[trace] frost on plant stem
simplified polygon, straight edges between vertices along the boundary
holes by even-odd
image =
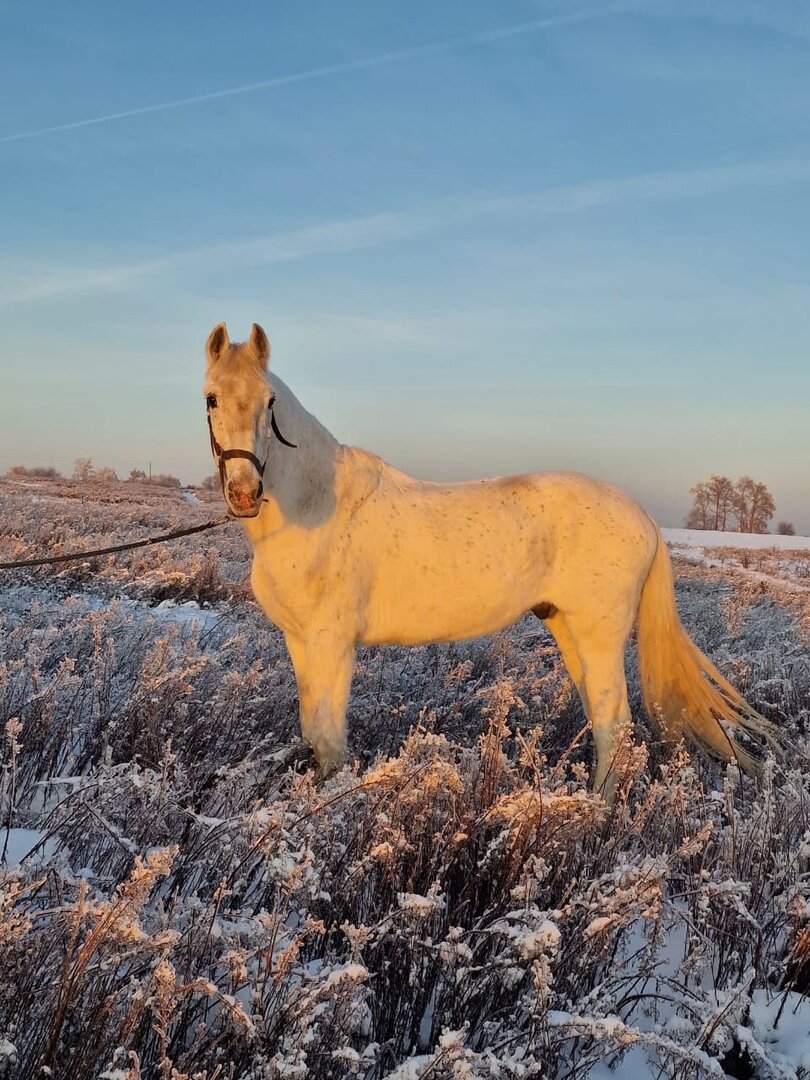
[[[676,565],[679,605],[686,627],[755,705],[790,732],[797,751],[785,767],[765,761],[758,782],[657,743],[641,713],[632,644],[627,655],[635,730],[628,735],[618,802],[610,811],[587,787],[592,751],[580,708],[553,642],[533,619],[490,639],[425,648],[360,650],[350,713],[353,760],[325,781],[315,775],[297,738],[296,691],[282,639],[248,598],[246,545],[236,527],[216,537],[96,564],[21,574],[0,580],[0,849],[14,854],[0,864],[0,1076],[49,1075],[73,1079],[298,1077],[495,1078],[632,1075],[795,1077],[810,1066],[810,828],[806,733],[810,710],[808,559],[796,552],[735,553],[721,548]],[[0,531],[12,556],[46,544],[64,549],[210,515],[170,492],[88,505],[54,490],[53,516],[47,528],[19,494],[6,498]]]

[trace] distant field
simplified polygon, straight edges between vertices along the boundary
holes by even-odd
[[[772,533],[762,534],[753,534],[670,528],[666,528],[662,530],[668,544],[679,547],[697,547],[706,548],[729,547],[740,549],[764,549],[773,548],[784,551],[810,550],[810,537],[798,536],[786,536]]]
[[[530,617],[498,636],[455,645],[361,650],[349,713],[352,762],[326,781],[318,782],[297,736],[295,687],[281,637],[253,603],[247,583],[249,549],[238,524],[168,545],[64,566],[0,574],[0,705],[5,733],[0,765],[0,1076],[34,1077],[44,1064],[54,1077],[333,1078],[483,1078],[802,1077],[810,1063],[810,793],[805,746],[810,712],[810,538],[664,531],[674,555],[679,607],[687,629],[749,700],[793,739],[785,769],[766,760],[759,783],[659,743],[642,715],[632,642],[627,654],[636,739],[627,743],[621,796],[612,814],[587,787],[592,748],[578,700],[543,625]],[[139,486],[0,482],[0,559],[102,546],[220,514],[221,498]]]

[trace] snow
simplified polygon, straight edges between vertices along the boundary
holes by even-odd
[[[348,963],[331,971],[324,984],[324,990],[328,990],[341,983],[346,982],[363,982],[369,978],[369,973],[366,967],[357,963]]]
[[[760,1080],[794,1080],[810,1062],[810,1003],[795,993],[772,996],[786,972],[793,929],[807,918],[810,790],[804,771],[765,773],[763,790],[702,763],[681,767],[658,755],[610,822],[585,787],[581,763],[556,765],[583,719],[554,646],[526,621],[492,641],[420,649],[360,650],[352,711],[354,745],[383,755],[370,770],[362,759],[324,780],[307,771],[298,734],[297,697],[282,638],[252,603],[207,586],[207,547],[228,547],[229,582],[247,574],[247,556],[235,531],[150,554],[132,572],[113,562],[85,575],[7,579],[3,593],[5,709],[22,723],[15,806],[9,840],[0,878],[34,928],[19,933],[58,937],[81,889],[101,912],[115,901],[135,859],[179,843],[177,866],[157,882],[133,921],[115,924],[120,943],[147,974],[136,993],[151,994],[155,941],[167,941],[165,973],[186,964],[195,989],[177,998],[181,1022],[204,1014],[208,1030],[199,1066],[215,1070],[219,1046],[234,1045],[244,1059],[256,1052],[251,1010],[266,1007],[270,972],[275,1015],[291,1020],[250,1074],[305,1078],[325,1069],[337,1075],[509,1080],[535,1075],[556,1054],[562,1072],[591,1080],[720,1075],[726,1052],[744,1048]],[[810,720],[810,657],[794,591],[810,592],[810,539],[664,530],[678,555],[679,602],[685,621],[736,680],[744,663],[748,692],[776,713],[801,743]],[[35,1014],[0,1026],[0,1076],[29,1069],[33,1048],[25,1027],[47,1015],[49,993],[58,993],[60,956],[42,951]],[[499,758],[484,737],[495,717],[522,731],[541,723],[547,730],[532,769],[517,765],[510,735]],[[125,1051],[99,1023],[92,1036],[106,1041],[100,1076],[123,1080]],[[7,835],[6,748],[0,754],[0,853]],[[104,969],[89,968],[88,1000],[102,1000]],[[86,546],[81,505],[64,543]],[[482,777],[493,776],[497,816],[481,798]],[[742,575],[781,584],[780,590],[748,589]],[[192,508],[175,495],[169,512],[186,517]],[[47,888],[22,892],[42,877],[49,858]],[[139,868],[132,880],[149,885],[154,876]],[[752,865],[768,888],[749,885]],[[631,697],[640,698],[631,656]],[[533,1035],[523,1021],[538,1016]],[[218,881],[230,890],[221,904]]]
[[[416,917],[426,918],[442,910],[445,902],[438,896],[427,896],[411,893],[397,893],[397,899],[400,910],[404,911]]]
[[[617,921],[617,916],[613,915],[595,917],[585,928],[584,933],[585,937],[591,937],[596,935],[615,925]]]
[[[777,534],[753,534],[677,528],[662,528],[662,533],[668,544],[678,547],[701,548],[713,548],[724,547],[740,549],[765,549],[774,548],[785,551],[810,550],[810,537],[798,536],[785,536]]]
[[[206,628],[213,626],[220,617],[221,612],[211,609],[203,609],[197,602],[192,600],[180,603],[170,598],[162,601],[154,607],[145,609],[155,618],[179,623],[190,622],[195,622]],[[144,607],[136,601],[125,602],[129,605]]]
[[[620,1064],[614,1071],[606,1063],[601,1062],[593,1066],[587,1074],[588,1080],[649,1080],[656,1075],[642,1047],[632,1047],[622,1058]]]
[[[5,1037],[0,1037],[0,1076],[10,1075],[16,1067],[18,1063],[18,1053],[15,1045]]]
[[[385,1080],[420,1080],[425,1071],[430,1068],[434,1061],[434,1055],[418,1055],[406,1060],[391,1072],[385,1075]]]
[[[795,992],[785,992],[771,996],[762,988],[753,990],[750,1014],[750,1027],[739,1026],[737,1032],[740,1042],[748,1047],[752,1057],[764,1056],[764,1048],[769,1049],[768,1059],[777,1061],[792,1070],[810,1068],[810,1000]]]
[[[55,850],[55,842],[51,840],[45,841],[42,847],[38,846],[45,836],[44,832],[29,828],[0,828],[0,855],[6,849],[4,864],[7,868],[19,866],[23,859],[37,847],[36,852],[32,857],[36,862],[46,858]]]
[[[518,935],[515,939],[515,944],[520,952],[524,959],[532,959],[545,952],[554,951],[559,945],[562,936],[557,926],[549,920],[543,920],[537,927]]]

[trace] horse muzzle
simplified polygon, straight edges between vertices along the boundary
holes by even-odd
[[[262,483],[247,484],[241,481],[228,480],[225,486],[225,495],[229,508],[236,517],[251,518],[257,516],[261,508]]]

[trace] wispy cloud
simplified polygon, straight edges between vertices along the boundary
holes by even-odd
[[[517,36],[647,8],[662,0],[628,0],[554,16],[544,17],[446,39],[388,51],[375,55],[313,68],[187,97],[142,106],[83,119],[0,136],[0,144],[32,139],[51,134],[71,131],[135,117],[167,111],[282,87],[325,79],[333,76],[380,67],[445,51],[500,41]]]
[[[404,211],[376,214],[324,223],[241,241],[228,241],[161,255],[154,258],[111,267],[87,269],[66,268],[40,275],[0,291],[0,307],[76,293],[115,292],[160,275],[187,268],[195,269],[207,265],[222,268],[235,265],[251,266],[290,263],[309,257],[376,247],[424,231],[431,214],[428,210],[421,212]]]
[[[647,174],[490,198],[462,198],[443,200],[410,208],[327,222],[245,240],[229,241],[160,255],[152,259],[99,269],[66,269],[29,279],[0,292],[0,307],[74,294],[122,290],[178,270],[198,271],[200,267],[212,266],[219,272],[230,267],[265,266],[295,262],[303,259],[380,247],[413,237],[464,226],[487,219],[525,221],[587,212],[624,204],[698,198],[739,187],[780,187],[810,181],[810,160],[787,159]]]
[[[720,23],[737,27],[752,27],[801,44],[806,44],[810,39],[810,17],[806,5],[762,4],[760,0],[715,0],[708,9],[703,3],[674,5],[670,10],[672,17],[693,18],[697,15]]]

